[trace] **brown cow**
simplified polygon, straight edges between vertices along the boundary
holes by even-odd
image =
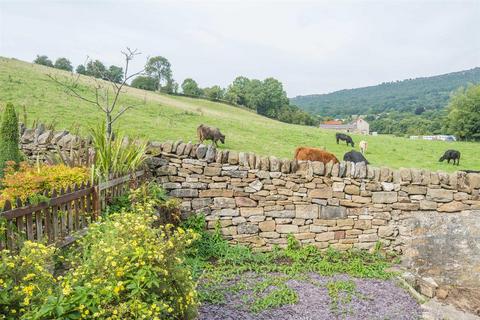
[[[202,144],[204,140],[212,140],[216,147],[217,145],[218,147],[217,142],[219,139],[224,145],[225,141],[225,135],[222,134],[218,128],[209,127],[202,124],[197,128],[197,134],[199,139]]]
[[[334,164],[339,162],[335,155],[322,149],[306,147],[298,147],[295,152],[295,160],[303,160],[318,161],[322,162],[326,164],[332,160]]]

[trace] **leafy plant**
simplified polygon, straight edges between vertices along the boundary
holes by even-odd
[[[159,200],[154,193],[151,198],[145,197],[131,205],[129,210],[115,213],[98,223],[91,224],[87,235],[80,239],[78,243],[65,251],[27,241],[19,255],[13,255],[6,251],[1,252],[0,273],[0,319],[78,319],[82,318],[115,319],[194,319],[196,315],[197,300],[196,285],[183,262],[185,249],[198,237],[195,232],[170,225],[156,227],[156,206]]]
[[[299,241],[295,238],[293,234],[288,234],[287,239],[287,249],[290,250],[295,250],[300,248],[301,246]]]
[[[146,143],[138,143],[134,141],[130,141],[124,137],[117,137],[116,139],[112,139],[107,135],[105,133],[105,126],[101,125],[96,128],[91,130],[93,145],[95,149],[95,174],[99,179],[104,181],[115,175],[123,175],[131,173],[138,169],[143,163],[145,159]]]
[[[0,318],[5,319],[19,319],[22,314],[30,312],[36,306],[45,302],[47,297],[47,293],[54,289],[54,279],[51,273],[53,262],[54,248],[46,246],[42,244],[26,241],[19,254],[13,254],[6,250],[0,251]]]
[[[329,281],[327,284],[328,293],[330,297],[331,301],[331,308],[332,312],[338,316],[341,313],[348,313],[348,310],[342,309],[342,306],[348,305],[352,298],[355,293],[356,295],[356,287],[355,283],[351,280],[338,280],[336,281]]]
[[[277,288],[273,289],[264,296],[259,298],[260,299],[255,300],[250,309],[254,312],[258,313],[259,312],[266,309],[273,308],[288,304],[295,304],[298,300],[298,295],[295,290],[291,289],[283,283]]]

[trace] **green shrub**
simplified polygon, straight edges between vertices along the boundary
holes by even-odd
[[[53,292],[54,286],[54,279],[51,273],[53,266],[53,260],[54,248],[45,246],[42,244],[26,241],[19,254],[12,254],[6,250],[0,252],[1,261],[0,264],[0,319],[18,319],[22,314],[30,312],[37,306],[45,302],[48,294]]]
[[[88,232],[76,245],[67,252],[53,253],[54,249],[27,241],[19,257],[3,254],[0,266],[0,319],[102,319],[194,319],[196,315],[197,300],[196,285],[188,269],[183,264],[185,249],[198,237],[194,231],[175,227],[171,224],[164,226],[156,226],[156,207],[160,201],[156,192],[150,198],[138,195],[144,190],[131,192],[136,197],[129,210],[112,214],[102,221],[90,225]],[[53,271],[53,261],[61,262],[60,267]],[[53,274],[64,273],[54,278]]]
[[[28,200],[31,203],[35,203],[35,199],[39,200],[46,190],[48,196],[51,196],[51,192],[55,190],[59,191],[75,185],[80,185],[83,183],[87,183],[90,177],[90,173],[88,168],[80,167],[71,168],[64,165],[56,165],[52,166],[46,165],[31,166],[24,162],[20,163],[18,170],[14,169],[13,162],[7,162],[4,172],[4,177],[0,181],[3,189],[0,192],[0,208],[2,208],[7,200],[11,202],[15,207],[15,199],[20,199],[24,202]]]
[[[194,239],[194,234],[180,229],[174,229],[172,225],[158,228],[151,227],[155,220],[149,211],[148,206],[137,207],[132,211],[112,215],[109,220],[92,226],[87,234],[81,241],[81,250],[78,256],[72,260],[73,271],[66,274],[61,283],[62,291],[60,296],[50,300],[32,314],[33,319],[71,318],[84,317],[119,319],[164,319],[168,318],[193,319],[196,313],[196,296],[195,285],[188,270],[181,266],[183,249]]]
[[[2,121],[0,127],[0,176],[3,176],[3,172],[5,165],[6,161],[13,161],[18,164],[22,158],[21,153],[19,149],[19,141],[18,120],[13,104],[8,103],[4,109],[3,114]]]

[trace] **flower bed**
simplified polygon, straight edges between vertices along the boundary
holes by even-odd
[[[80,167],[70,167],[63,165],[41,165],[36,167],[28,165],[27,163],[21,163],[17,171],[14,167],[15,163],[10,162],[5,169],[5,173],[4,177],[1,181],[0,198],[0,208],[2,208],[8,199],[14,205],[15,199],[21,199],[23,203],[28,200],[30,202],[37,202],[42,199],[42,196],[45,191],[49,196],[53,189],[58,191],[72,187],[76,184],[80,185],[89,181],[90,173],[88,168]]]
[[[128,209],[110,215],[101,221],[90,225],[88,232],[75,246],[66,251],[56,251],[41,244],[26,242],[19,255],[15,255],[5,252],[1,255],[0,272],[0,319],[172,319],[193,319],[196,314],[197,298],[195,288],[189,269],[182,265],[184,249],[196,239],[196,233],[169,225],[156,227],[156,209],[164,200],[145,196],[145,187],[133,193],[131,198],[137,201]]]

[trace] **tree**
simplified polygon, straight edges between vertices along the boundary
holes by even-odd
[[[460,88],[455,94],[451,96],[449,104],[447,108],[448,114],[446,124],[447,130],[461,139],[467,139],[480,140],[480,84],[478,85],[471,85],[466,88]]]
[[[286,94],[287,93],[283,90],[283,86],[281,82],[273,78],[268,78],[263,81],[260,92],[257,97],[255,102],[257,111],[257,113],[269,117],[273,118],[277,118],[279,114],[279,110],[284,106],[289,106],[289,101]]]
[[[64,70],[69,71],[71,72],[73,69],[73,67],[71,63],[67,58],[61,57],[56,60],[54,66],[55,68]]]
[[[77,65],[76,72],[79,74],[85,75],[87,74],[86,69],[84,65],[79,65],[78,67]]]
[[[92,104],[99,108],[105,115],[105,125],[106,137],[112,140],[113,124],[128,110],[135,107],[135,105],[123,105],[118,110],[119,98],[123,88],[129,80],[143,73],[144,70],[129,74],[129,69],[130,63],[136,56],[140,54],[136,49],[132,50],[127,47],[126,51],[121,52],[125,60],[125,65],[122,83],[117,83],[108,79],[107,77],[106,82],[100,81],[96,81],[93,91],[93,96],[85,93],[79,87],[79,76],[72,77],[71,81],[57,78],[57,75],[48,75],[53,81],[61,86],[65,89],[66,93],[70,95]],[[98,71],[97,66],[103,66],[99,60],[92,61],[90,60],[87,64],[87,72],[90,66],[90,71]]]
[[[178,93],[178,84],[173,78],[169,78],[171,79],[168,79],[165,85],[166,86],[161,87],[160,90],[162,92],[169,94]]]
[[[148,76],[156,78],[158,81],[158,86],[156,90],[160,90],[164,83],[166,84],[172,77],[171,65],[169,61],[165,58],[161,56],[156,56],[148,59],[147,63],[145,67],[145,71]]]
[[[18,120],[13,104],[8,103],[3,111],[3,115],[1,124],[0,129],[0,176],[3,176],[3,172],[7,161],[13,161],[18,164],[22,158],[19,148],[19,141]]]
[[[36,59],[34,61],[35,64],[38,64],[50,67],[53,67],[53,64],[51,60],[45,55],[37,55]]]
[[[227,89],[227,91],[225,94],[225,98],[229,101],[236,104],[246,106],[247,104],[247,95],[250,89],[250,81],[248,78],[241,76],[237,77]]]
[[[123,69],[120,67],[113,65],[111,65],[108,70],[107,72],[107,76],[108,80],[117,83],[121,83],[123,79]]]
[[[195,80],[191,79],[192,78],[188,78],[184,80],[181,86],[182,88],[183,94],[191,96],[200,96],[202,95],[202,91],[198,86],[198,85]]]
[[[86,70],[86,75],[92,76],[96,78],[108,80],[107,77],[108,75],[107,70],[105,66],[101,61],[97,60],[91,60],[87,63]]]
[[[207,98],[215,100],[219,100],[223,99],[224,95],[224,89],[217,85],[214,85],[214,86],[203,89],[204,94]]]
[[[263,85],[262,81],[256,79],[252,79],[248,82],[244,99],[245,101],[245,105],[249,108],[257,111],[258,114],[257,106],[258,107],[264,97],[263,96]]]
[[[155,91],[158,87],[158,79],[147,76],[138,76],[131,82],[131,86],[137,88],[146,90]]]

